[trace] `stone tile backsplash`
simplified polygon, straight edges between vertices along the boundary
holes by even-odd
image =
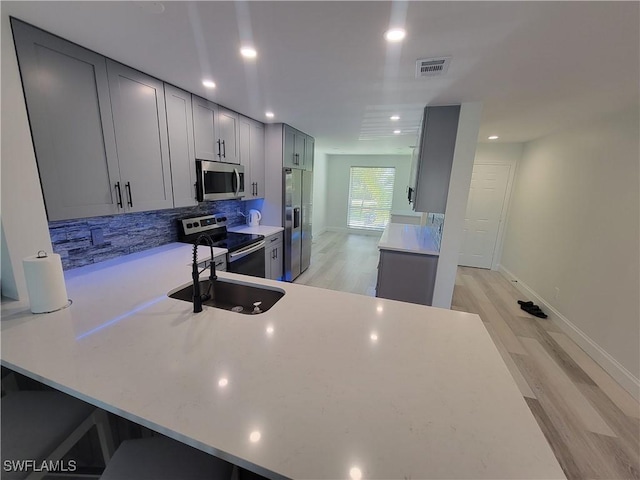
[[[245,202],[238,200],[213,202],[201,202],[198,206],[154,211],[49,222],[49,229],[54,252],[60,254],[64,270],[99,262],[173,242],[178,241],[177,219],[185,217],[221,213],[228,217],[228,227],[245,224],[245,218],[238,214],[238,210],[245,212]]]

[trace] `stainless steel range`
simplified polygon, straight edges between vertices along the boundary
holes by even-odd
[[[200,235],[205,235],[209,237],[215,247],[227,249],[227,271],[264,278],[265,274],[265,246],[264,236],[231,232],[227,232],[227,218],[221,213],[178,220],[179,241],[186,243],[195,243]]]

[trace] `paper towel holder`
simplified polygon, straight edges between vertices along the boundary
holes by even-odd
[[[73,302],[71,299],[67,298],[65,304],[61,307],[50,310],[33,311],[33,305],[32,308],[32,313],[37,314],[35,315],[42,314],[53,313],[67,308],[71,306]],[[35,257],[30,257],[36,260],[40,260],[40,259],[44,260],[50,258],[48,253],[44,250],[39,250]],[[22,261],[27,260],[26,258]],[[29,288],[29,285],[26,286]],[[28,293],[31,295],[31,292]]]

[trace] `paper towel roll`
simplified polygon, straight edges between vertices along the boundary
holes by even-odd
[[[32,313],[46,313],[61,309],[67,305],[68,300],[60,255],[56,254],[48,254],[45,252],[39,252],[38,255],[27,257],[23,259],[23,265],[31,309]]]

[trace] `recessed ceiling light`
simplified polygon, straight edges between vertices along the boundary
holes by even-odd
[[[499,138],[497,135],[491,135],[493,136],[489,136],[488,139],[491,140],[495,140]]]
[[[396,134],[400,134],[401,132],[401,130],[394,130],[393,133]]]
[[[265,112],[265,114],[266,118],[274,118],[274,116],[275,116],[273,112],[269,111]]]
[[[202,83],[206,88],[216,88],[216,83],[210,80],[203,80]]]
[[[245,46],[240,49],[241,55],[246,58],[254,58],[258,55],[256,51],[253,47]]]
[[[400,119],[400,116],[396,115],[394,115],[390,117],[390,120],[395,121],[396,121]]]
[[[389,29],[385,34],[385,39],[390,42],[399,42],[403,40],[405,38],[406,34],[405,30],[400,28],[392,28],[394,29]]]

